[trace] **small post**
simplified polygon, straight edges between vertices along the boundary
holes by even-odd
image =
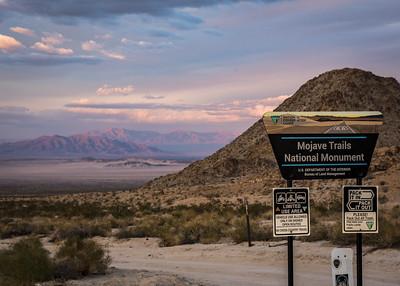
[[[362,286],[363,284],[363,267],[362,248],[362,233],[357,233],[356,236],[356,252],[357,258],[356,256],[357,268],[357,286]],[[357,178],[357,185],[362,185],[362,178]]]
[[[248,206],[248,202],[246,198],[244,198],[244,202],[246,215],[247,231],[248,246],[250,247],[252,246],[251,237],[251,231],[249,215]]]
[[[293,260],[293,236],[289,236],[287,237],[288,251],[288,286],[293,286],[294,284],[294,279]],[[293,181],[291,180],[287,180],[287,187],[292,187],[293,185]]]

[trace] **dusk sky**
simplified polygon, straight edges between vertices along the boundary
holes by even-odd
[[[378,75],[400,78],[400,1],[340,1],[301,0],[297,1],[136,0],[131,1],[85,0],[0,0],[0,139],[22,139],[48,134],[68,135],[90,130],[114,127],[165,132],[175,130],[243,132],[265,112],[270,111],[299,88],[305,81],[331,69],[353,67],[369,70]]]

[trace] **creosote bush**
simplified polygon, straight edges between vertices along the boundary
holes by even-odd
[[[76,237],[72,237],[67,239],[60,248],[56,254],[55,257],[56,266],[55,275],[58,278],[70,279],[88,275],[93,273],[104,274],[106,270],[111,262],[111,258],[100,245],[93,240]]]
[[[96,236],[106,237],[111,230],[111,223],[106,221],[105,222],[101,221],[96,221],[92,222],[88,221],[77,221],[79,222],[72,223],[72,222],[61,224],[58,226],[52,237],[52,241],[57,241],[75,237],[86,238],[90,238]]]
[[[0,251],[0,285],[22,285],[20,286],[31,285],[35,282],[38,282],[50,280],[53,276],[53,264],[49,256],[48,251],[44,249],[40,241],[36,238],[26,238],[15,243],[11,249]]]
[[[48,281],[55,278],[63,280],[82,277],[94,273],[105,273],[110,263],[110,258],[102,247],[94,241],[89,239],[82,239],[77,237],[66,240],[60,248],[53,259],[49,256],[49,252],[45,249],[39,239],[32,237],[22,239],[15,243],[10,249],[4,250],[0,250],[0,286],[31,286],[38,282]]]
[[[261,226],[259,221],[251,221],[250,225],[251,233],[251,241],[264,241],[269,240],[273,238],[272,231],[272,226]],[[231,238],[235,243],[239,243],[244,242],[248,240],[247,233],[247,223],[244,218],[236,218],[233,223],[233,227],[230,233]]]

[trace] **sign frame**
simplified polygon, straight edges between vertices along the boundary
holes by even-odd
[[[379,203],[378,199],[379,191],[379,186],[355,185],[344,185],[342,188],[342,234],[360,233],[358,234],[365,233],[379,233]],[[374,222],[375,228],[370,230],[366,229],[352,230],[348,230],[346,227],[346,213],[373,213],[375,217]],[[371,203],[372,211],[366,210],[353,211],[349,210],[352,202],[361,202],[361,200],[350,200],[349,195],[344,194],[352,190],[356,190],[365,191],[370,190],[373,192],[373,196],[371,199]],[[367,197],[363,200],[365,201],[369,200]],[[345,200],[346,196],[348,200]]]
[[[379,133],[379,128],[383,123],[383,116],[381,112],[375,111],[333,111],[287,112],[268,112],[263,115],[263,122],[266,130],[282,177],[287,180],[341,179],[352,178],[362,178],[367,175]]]
[[[310,216],[310,192],[308,187],[278,187],[273,189],[272,193],[273,197],[272,204],[273,202],[273,216],[272,220],[273,228],[273,237],[283,237],[306,236],[310,236],[311,232]],[[276,207],[280,207],[277,205],[282,204],[280,205],[286,204],[286,202],[281,204],[277,202],[276,195],[278,192],[285,193],[297,193],[306,192],[307,199],[302,203],[297,202],[297,194],[296,197],[296,201],[291,204],[301,204],[302,208],[305,204],[307,207],[307,211],[303,211],[300,215],[307,214],[307,221],[306,219],[307,227],[307,233],[298,233],[288,232],[277,234],[277,215],[283,215],[281,214],[276,214]],[[289,215],[297,215],[295,214],[286,214]],[[295,209],[300,209],[299,207]]]

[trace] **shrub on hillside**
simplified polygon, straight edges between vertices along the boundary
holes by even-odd
[[[53,235],[52,240],[54,241],[63,240],[74,237],[85,238],[90,238],[96,236],[106,237],[110,233],[111,229],[111,223],[95,222],[81,222],[79,223],[73,223],[75,224],[69,223],[63,224],[59,226]]]
[[[66,240],[55,255],[56,266],[55,275],[58,278],[70,279],[88,275],[93,273],[104,274],[111,262],[111,258],[106,252],[101,245],[90,239],[84,239],[77,237],[73,237]]]
[[[14,237],[18,236],[22,236],[34,234],[49,234],[52,229],[52,225],[48,223],[44,222],[24,221],[17,220],[15,221],[11,221],[4,225],[1,225],[0,232],[0,238],[2,239]]]
[[[121,229],[116,233],[116,237],[119,239],[137,238],[140,237],[146,237],[146,233],[140,229],[136,229],[135,227],[125,227]]]
[[[14,237],[19,236],[29,235],[32,234],[34,229],[32,224],[24,222],[11,222],[6,225],[2,226],[2,227],[0,231],[0,238],[2,239]]]
[[[8,250],[4,250],[0,251],[0,285],[31,285],[36,282],[46,281],[52,279],[53,269],[53,265],[49,255],[48,251],[44,249],[42,243],[36,238],[27,238],[21,240],[14,244],[12,248]]]
[[[317,222],[313,223],[311,223],[310,230],[310,235],[308,236],[298,236],[299,240],[304,241],[311,242],[315,241],[328,240],[329,238],[329,230],[330,226]]]
[[[364,242],[369,245],[380,248],[396,247],[400,246],[400,223],[395,220],[390,220],[383,216],[379,217],[379,233],[375,234],[369,234],[365,235]]]
[[[272,228],[269,226],[263,226],[262,228],[258,222],[254,220],[250,222],[251,236],[251,241],[264,241],[269,240],[273,238],[272,232]],[[230,233],[230,237],[235,243],[239,243],[244,242],[248,240],[247,235],[247,224],[244,218],[240,218],[233,221],[233,228]]]

